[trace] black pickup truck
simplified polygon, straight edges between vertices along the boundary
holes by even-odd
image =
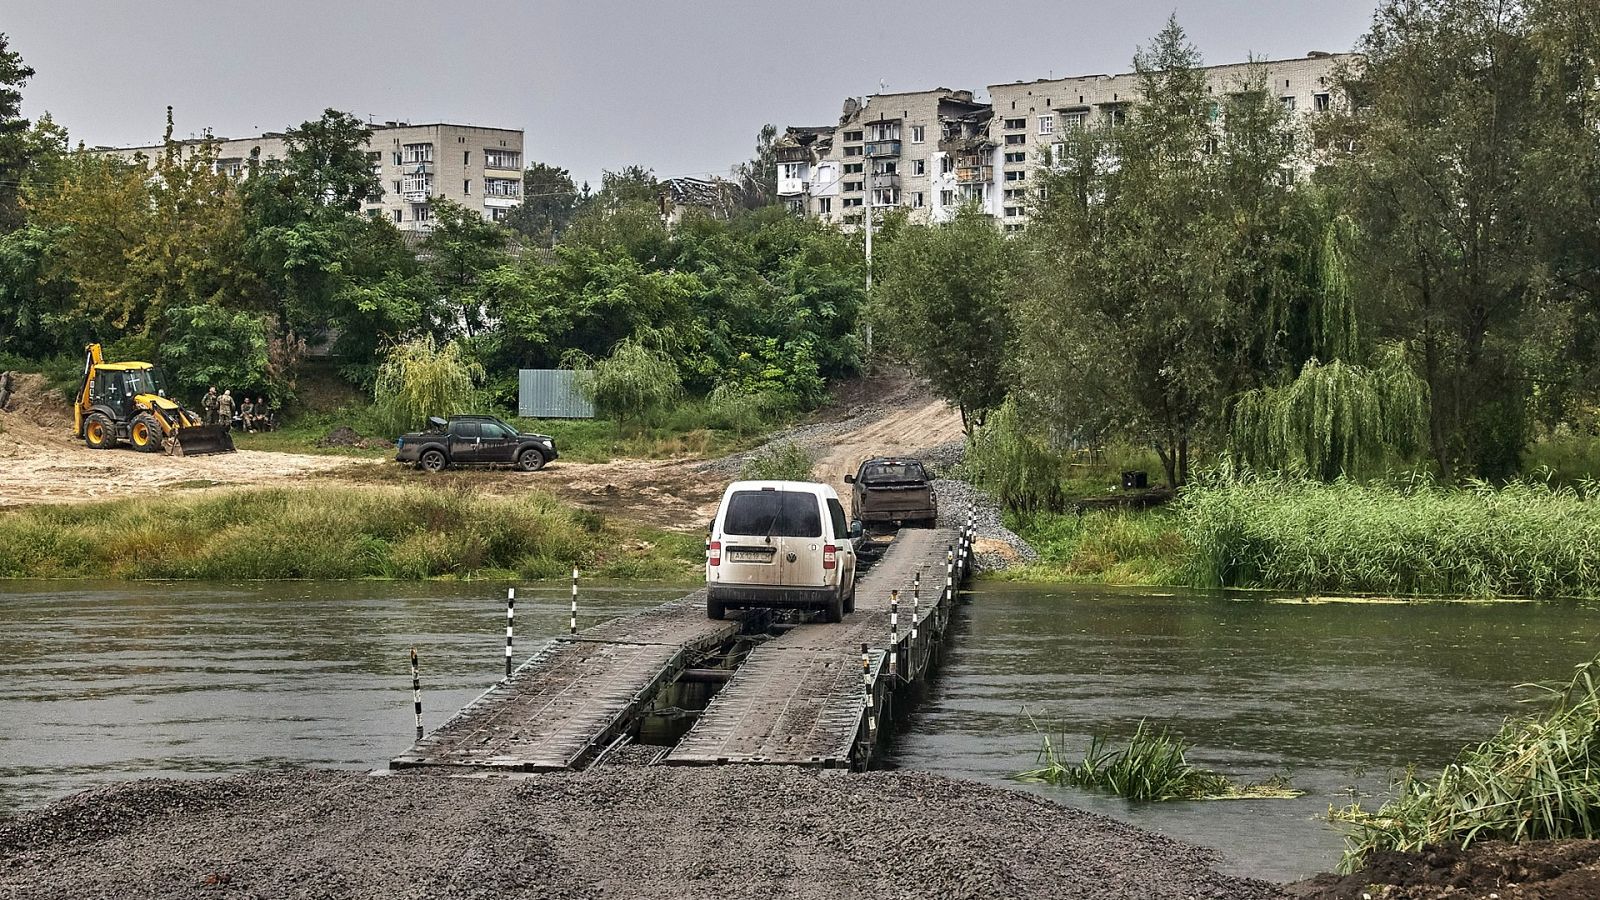
[[[845,481],[853,485],[853,510],[855,518],[867,528],[891,528],[903,525],[933,527],[937,518],[937,499],[926,471],[919,460],[912,458],[891,458],[879,457],[864,461],[855,475],[846,477]]]
[[[429,417],[430,430],[402,435],[396,441],[396,461],[414,465],[430,472],[437,472],[449,466],[474,465],[513,465],[524,471],[536,471],[558,456],[553,438],[546,435],[521,433],[494,416],[464,415],[445,418]]]

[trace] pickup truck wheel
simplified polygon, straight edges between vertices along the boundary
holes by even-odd
[[[433,474],[441,471],[447,466],[447,459],[442,451],[435,449],[430,449],[421,454],[419,461],[420,468]]]
[[[546,461],[542,453],[536,449],[530,448],[521,452],[517,459],[517,467],[523,472],[535,472],[541,469]]]
[[[723,620],[726,616],[726,608],[724,602],[720,601],[712,600],[708,598],[707,603],[707,610],[708,618],[712,620]]]

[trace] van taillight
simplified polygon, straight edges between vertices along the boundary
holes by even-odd
[[[710,541],[708,548],[708,561],[709,565],[714,566],[720,565],[722,550],[722,546],[720,541]]]
[[[825,544],[823,550],[823,565],[824,569],[834,569],[837,564],[837,546],[830,544]]]

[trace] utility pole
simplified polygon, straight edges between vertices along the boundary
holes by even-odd
[[[873,204],[873,172],[875,165],[875,157],[872,153],[873,144],[869,141],[865,144],[867,151],[864,168],[865,207],[864,220],[865,236],[866,283],[867,297],[870,303],[872,288],[872,252],[873,230],[872,216]],[[869,366],[873,345],[873,329],[870,313],[866,321],[864,335],[865,352]]]

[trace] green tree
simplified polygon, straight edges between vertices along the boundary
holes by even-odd
[[[1044,177],[1045,192],[1027,238],[1036,264],[1022,306],[1021,379],[1026,403],[1066,433],[1094,441],[1115,436],[1152,444],[1161,457],[1168,483],[1175,487],[1187,479],[1192,441],[1220,429],[1225,398],[1248,381],[1241,372],[1262,342],[1249,336],[1253,310],[1281,302],[1264,271],[1283,251],[1253,249],[1259,237],[1274,235],[1279,199],[1268,186],[1283,181],[1282,144],[1255,133],[1277,127],[1269,116],[1250,112],[1267,99],[1246,94],[1227,114],[1229,135],[1221,148],[1199,55],[1174,19],[1135,59],[1140,91],[1125,119],[1080,132],[1069,141],[1057,172]]]
[[[758,133],[755,155],[752,159],[739,165],[734,173],[741,190],[741,201],[745,207],[753,209],[777,203],[777,165],[774,144],[777,134],[777,127],[769,123],[763,126]]]
[[[1359,226],[1363,286],[1387,309],[1384,329],[1406,345],[1431,393],[1429,448],[1445,478],[1459,471],[1497,478],[1515,472],[1527,435],[1529,388],[1522,360],[1534,290],[1536,222],[1553,210],[1538,209],[1537,169],[1531,165],[1542,130],[1536,94],[1538,58],[1527,38],[1526,5],[1486,0],[1392,0],[1381,6],[1360,46],[1366,65],[1347,85],[1360,102],[1345,126],[1356,142],[1333,172]]]
[[[458,341],[439,343],[429,334],[389,346],[378,370],[374,390],[376,412],[384,426],[397,433],[419,428],[431,416],[444,417],[471,411],[478,401],[477,383],[485,377],[482,366],[470,358]]]
[[[280,401],[284,395],[284,385],[276,381],[269,372],[267,327],[259,314],[211,305],[197,305],[166,310],[166,336],[159,346],[161,361],[174,375],[175,380],[193,396],[199,396],[211,385],[227,386],[237,392],[264,393]]]
[[[427,259],[425,269],[440,297],[440,307],[454,315],[468,337],[484,329],[484,303],[479,291],[482,276],[503,265],[508,259],[506,248],[508,236],[504,228],[487,220],[477,211],[441,198],[433,201],[434,228],[424,243]]]
[[[505,222],[507,226],[542,246],[552,246],[571,220],[578,202],[578,193],[567,169],[543,163],[534,163],[524,171],[523,202],[509,212]]]
[[[19,202],[21,184],[29,168],[30,148],[28,139],[29,121],[21,115],[22,88],[35,73],[34,69],[24,63],[20,53],[9,48],[9,37],[0,32],[0,233],[22,226],[23,217]]]
[[[1008,367],[1017,335],[1009,300],[1016,271],[1015,246],[999,232],[991,218],[970,205],[945,224],[903,228],[878,258],[880,276],[875,286],[873,317],[886,338],[908,355],[914,367],[930,381],[938,394],[959,406],[968,433],[1005,399],[1009,386]]]

